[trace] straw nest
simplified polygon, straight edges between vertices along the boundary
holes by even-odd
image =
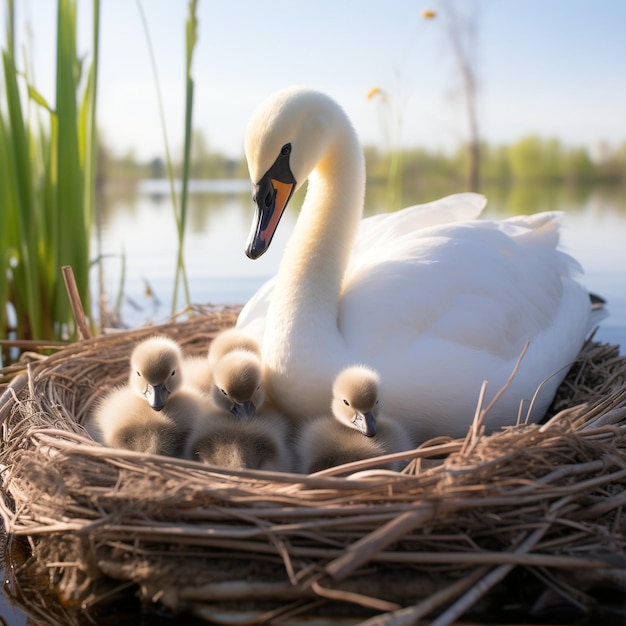
[[[592,343],[586,346],[558,393],[550,420],[541,425],[518,425],[488,436],[480,431],[480,411],[465,440],[435,439],[405,455],[413,460],[402,474],[367,469],[366,461],[308,476],[251,471],[231,472],[187,461],[104,448],[91,441],[79,425],[102,390],[125,379],[129,355],[136,340],[158,331],[175,337],[189,353],[203,352],[214,333],[235,323],[236,310],[224,309],[169,324],[99,337],[72,345],[43,360],[35,361],[6,388],[0,402],[3,494],[1,509],[7,534],[6,571],[8,592],[42,623],[78,624],[118,609],[122,598],[131,598],[146,611],[155,610],[190,615],[218,624],[377,624],[452,623],[462,615],[483,618],[528,615],[539,620],[557,610],[570,615],[624,615],[619,598],[626,579],[626,362],[617,347]]]

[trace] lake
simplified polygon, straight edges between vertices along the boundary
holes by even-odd
[[[119,312],[123,324],[133,328],[148,322],[164,322],[172,312],[172,307],[177,248],[176,228],[166,181],[143,181],[134,194],[105,193],[100,199],[98,227],[93,229],[92,256],[103,259],[94,268],[92,278],[94,303],[101,285],[108,304],[113,309],[121,293]],[[286,242],[294,225],[303,195],[300,191],[284,215],[271,248],[260,260],[252,261],[245,256],[244,251],[253,213],[249,180],[196,181],[191,186],[184,254],[191,300],[194,304],[245,303],[260,285],[276,272]],[[596,336],[600,340],[626,346],[626,195],[621,188],[570,189],[564,186],[538,187],[515,186],[507,189],[487,190],[488,203],[484,217],[502,218],[511,215],[549,210],[564,212],[562,246],[580,261],[585,269],[583,280],[589,289],[607,300],[610,316],[603,323]],[[365,213],[369,215],[383,211],[386,205],[384,188],[374,188],[367,196]],[[402,206],[425,202],[452,192],[448,190],[440,193],[405,193]],[[184,307],[184,298],[181,288],[175,310]]]

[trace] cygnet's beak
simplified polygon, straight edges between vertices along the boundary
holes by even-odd
[[[159,411],[163,409],[170,394],[164,383],[158,383],[160,384],[152,385],[148,384],[144,394],[152,409]]]
[[[364,413],[358,412],[356,413],[355,418],[353,422],[356,428],[366,436],[369,437],[373,437],[376,433],[376,421],[373,412],[369,411]]]
[[[255,407],[252,401],[247,401],[242,403],[236,402],[232,405],[234,406],[230,409],[232,414],[239,419],[245,420],[249,420],[255,417]]]
[[[274,163],[266,173],[253,187],[253,199],[256,209],[246,248],[246,255],[252,259],[257,259],[268,249],[279,222],[295,188],[296,182],[289,165],[289,156],[291,152],[291,144],[286,144]]]

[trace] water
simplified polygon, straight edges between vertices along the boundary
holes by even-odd
[[[107,194],[101,199],[100,230],[94,233],[93,254],[105,257],[93,273],[93,292],[96,296],[101,277],[109,307],[114,307],[121,289],[120,318],[129,327],[166,320],[171,313],[177,250],[176,230],[166,185],[163,181],[146,181],[134,195]],[[284,215],[271,248],[261,259],[251,261],[243,254],[252,218],[252,206],[248,181],[199,181],[192,187],[184,252],[189,284],[191,303],[244,304],[260,285],[276,272],[286,242],[295,222],[302,193],[292,200],[291,210]],[[562,246],[580,261],[585,269],[583,280],[589,289],[607,299],[610,316],[602,325],[596,336],[599,340],[626,346],[626,245],[626,200],[622,190],[602,188],[573,192],[564,187],[517,187],[507,190],[488,190],[489,203],[485,216],[501,218],[513,214],[552,210],[565,211],[562,235]],[[366,214],[380,212],[385,205],[384,190],[373,189],[366,203]],[[403,197],[403,206],[430,200],[446,193],[436,194],[417,193]],[[181,288],[175,309],[182,308],[184,301]],[[125,260],[125,278],[121,288],[123,256]],[[147,285],[154,296],[147,296]]]

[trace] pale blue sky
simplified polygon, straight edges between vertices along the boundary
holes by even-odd
[[[303,84],[326,91],[343,104],[365,143],[382,142],[384,133],[379,102],[366,100],[367,91],[375,85],[388,92],[397,109],[387,119],[396,119],[402,110],[402,144],[446,149],[457,145],[465,134],[465,120],[459,99],[454,96],[455,76],[451,54],[442,34],[441,20],[423,20],[420,13],[425,9],[438,9],[439,0],[318,0],[306,2],[299,0],[199,0],[199,39],[193,67],[196,84],[194,126],[203,129],[212,147],[236,156],[242,153],[243,137],[248,118],[258,103],[273,91],[292,84]],[[613,146],[626,139],[626,0],[452,0],[457,5],[478,7],[481,126],[484,138],[493,143],[514,141],[529,132],[558,137],[568,144],[595,147],[602,140]],[[140,158],[148,158],[164,151],[148,51],[136,2],[129,0],[101,0],[101,54],[98,119],[106,140],[119,154],[132,147]],[[142,0],[157,58],[171,144],[177,150],[182,142],[184,89],[184,31],[188,3],[182,0]],[[53,101],[55,0],[17,0],[18,34],[23,35],[28,22],[34,33],[36,83],[42,92]],[[79,0],[80,50],[88,54],[91,1]]]

